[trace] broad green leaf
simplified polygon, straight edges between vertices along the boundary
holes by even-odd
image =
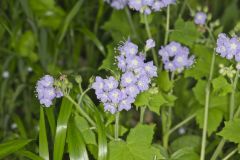
[[[162,105],[167,103],[167,101],[163,96],[161,93],[156,94],[152,95],[149,101],[149,109],[154,112],[158,114],[159,114],[160,110],[160,108]]]
[[[184,21],[183,19],[179,19],[175,22],[174,29],[170,35],[170,40],[173,41],[177,41],[183,44],[187,45],[191,47],[198,38],[200,36],[200,32],[198,32],[197,28],[193,21]]]
[[[39,131],[39,155],[46,160],[50,159],[49,158],[49,157],[48,143],[45,123],[45,119],[43,106],[40,106],[40,115],[39,128],[40,126]]]
[[[106,53],[103,45],[96,35],[87,28],[85,27],[83,28],[81,28],[81,32],[94,43],[99,50],[103,55],[104,57],[106,54]]]
[[[100,67],[99,66],[99,70],[103,70],[102,69],[110,71],[114,74],[117,74],[117,70],[118,70],[115,64],[115,56],[116,56],[114,51],[114,47],[112,45],[108,45],[107,48],[107,52],[108,50],[106,58],[104,59]]]
[[[194,149],[195,150],[199,150],[201,145],[201,137],[196,135],[186,135],[182,136],[178,138],[175,139],[171,144],[171,149],[174,151],[176,151],[182,148],[189,147]]]
[[[61,43],[66,33],[67,29],[70,24],[70,22],[71,22],[78,12],[83,2],[83,0],[78,0],[69,13],[66,17],[64,21],[63,27],[61,28],[60,37],[58,41],[59,45]]]
[[[213,79],[212,83],[213,87],[213,93],[220,96],[224,96],[228,94],[229,93],[231,93],[232,89],[231,83],[230,85],[227,80],[222,76],[220,76],[218,77],[214,79]]]
[[[216,131],[221,122],[223,118],[223,115],[222,111],[219,110],[215,108],[210,108],[209,111],[208,116],[208,120],[207,131],[209,136],[214,132]],[[196,121],[201,129],[202,127],[203,129],[204,117],[204,108],[201,109],[197,112]]]
[[[18,151],[18,150],[22,148],[32,141],[33,140],[22,139],[18,139],[20,140],[12,140],[5,142],[1,144],[0,145],[0,158],[2,159],[7,156],[13,153]]]
[[[64,98],[62,101],[62,102],[58,118],[57,123],[56,133],[54,143],[54,160],[61,160],[64,152],[65,142],[66,138],[66,134],[68,126],[68,121],[72,111],[72,108],[73,104],[68,100]]]
[[[91,130],[89,125],[87,121],[83,118],[83,117],[76,115],[75,114],[74,119],[76,126],[81,132],[85,142],[87,144],[97,145],[96,140],[95,134],[94,134],[93,130]]]
[[[151,93],[148,91],[143,91],[145,92],[140,92],[142,93],[138,94],[134,103],[136,107],[145,106],[149,106],[149,100],[151,96]]]
[[[69,121],[68,126],[67,138],[68,146],[69,156],[71,160],[87,160],[89,159],[88,156],[85,143],[83,137],[82,133],[77,127],[74,120],[73,119]]]
[[[109,150],[110,148],[109,156],[109,160],[121,160],[126,159],[133,160],[137,159],[138,160],[148,160],[156,158],[157,159],[163,158],[163,157],[160,153],[160,151],[152,146],[151,145],[154,132],[153,131],[154,127],[152,124],[151,126],[145,125],[138,125],[133,129],[131,130],[127,138],[127,142],[121,141],[111,141],[109,144]]]
[[[183,148],[177,151],[172,154],[170,160],[199,160],[200,158],[198,154],[194,152],[195,151],[191,148]]]
[[[164,92],[168,92],[172,89],[173,85],[174,84],[170,81],[169,77],[169,73],[165,71],[162,71],[157,78],[157,83],[161,91],[162,89]]]
[[[37,155],[36,154],[29,151],[23,150],[21,150],[16,153],[18,154],[29,159],[34,160],[45,160],[43,158]]]
[[[225,139],[235,143],[240,143],[240,119],[233,119],[235,120],[225,122],[225,126],[222,130],[222,131],[217,134],[221,136]]]

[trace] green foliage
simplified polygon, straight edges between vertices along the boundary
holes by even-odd
[[[235,143],[240,143],[240,135],[239,137],[240,128],[239,123],[240,125],[240,119],[233,119],[235,120],[225,122],[225,126],[220,133],[217,134],[221,136],[225,139]]]
[[[201,141],[201,137],[194,135],[186,135],[175,139],[171,144],[171,149],[174,151],[180,150],[181,148],[185,148],[187,147],[192,148],[197,151],[198,150],[200,149]]]
[[[154,148],[151,144],[153,136],[153,132],[154,126],[140,125],[139,125],[130,131],[130,132],[127,138],[126,142],[122,141],[111,141],[109,144],[109,159],[112,160],[118,160],[127,159],[132,160],[136,159],[143,160],[147,160],[156,158],[159,159],[163,158],[160,153],[158,149]]]
[[[44,110],[41,106],[40,111],[40,115],[39,128],[40,126],[39,131],[39,154],[42,158],[47,159],[49,159],[48,141],[47,138],[46,128],[45,119]]]
[[[232,88],[231,84],[229,84],[225,78],[221,76],[219,77],[218,77],[214,79],[213,79],[212,83],[213,87],[213,93],[219,96],[223,96],[227,95],[227,94],[232,92]]]
[[[184,160],[188,159],[189,160],[199,160],[199,155],[193,151],[193,149],[187,147],[185,148],[180,149],[172,154],[170,160]]]

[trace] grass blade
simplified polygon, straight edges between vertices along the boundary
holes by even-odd
[[[105,56],[106,54],[104,47],[100,41],[93,32],[92,32],[87,28],[85,27],[80,30],[87,38],[88,38],[94,43],[101,53]]]
[[[78,12],[83,2],[83,0],[78,0],[72,9],[67,16],[64,22],[64,24],[61,30],[60,37],[58,41],[59,45],[61,43],[66,33],[68,27],[70,23],[75,16]]]
[[[57,126],[55,138],[54,147],[54,160],[62,160],[62,158],[64,151],[65,142],[66,138],[66,134],[68,123],[69,118],[72,110],[72,103],[68,100],[64,98],[62,101],[62,103],[60,111],[57,122]]]
[[[67,139],[68,143],[69,155],[71,160],[87,160],[89,159],[88,156],[85,143],[81,132],[77,127],[74,120],[72,118],[71,120],[68,124],[68,130]]]
[[[45,109],[47,118],[49,123],[52,136],[53,140],[55,136],[56,125],[54,113],[54,107],[49,107],[51,108],[47,108]]]
[[[29,151],[23,150],[19,151],[18,150],[17,154],[32,160],[44,160],[44,159],[33,153]]]
[[[48,143],[46,131],[45,121],[44,110],[42,106],[40,108],[40,120],[39,124],[40,122],[39,127],[40,127],[39,130],[39,155],[46,160],[50,159],[49,158]]]
[[[90,98],[87,96],[84,97],[84,102],[85,102],[87,106],[85,107],[90,107],[90,108],[94,114],[93,113],[96,123],[97,130],[98,136],[98,160],[107,160],[108,150],[107,141],[106,130],[102,118],[101,120],[101,116],[97,108]]]
[[[22,140],[13,140],[0,144],[0,159],[2,159],[7,156],[17,151],[25,146],[33,140],[24,139],[20,139]]]

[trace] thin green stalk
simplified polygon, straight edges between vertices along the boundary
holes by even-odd
[[[207,129],[208,119],[209,105],[210,95],[210,91],[211,83],[213,75],[215,60],[216,56],[215,52],[213,52],[212,57],[211,63],[209,76],[208,81],[206,86],[205,95],[206,95],[205,100],[204,117],[203,131],[202,136],[201,153],[200,160],[204,160],[205,158],[205,149],[206,145]],[[207,29],[211,38],[212,42],[215,43],[215,40],[213,34],[211,30],[207,25],[206,27]]]
[[[239,70],[238,70],[235,77],[233,84],[233,89],[231,94],[230,103],[230,117],[229,117],[231,121],[233,119],[235,107],[235,93],[239,77]]]
[[[230,111],[229,120],[231,120],[238,115],[240,107],[239,108],[235,114],[234,116],[235,104],[235,93],[239,77],[239,71],[237,71],[234,81],[232,85],[233,88],[230,99]],[[218,156],[221,152],[224,145],[226,141],[223,139],[222,139],[214,152],[213,157],[212,155],[211,160],[216,160]]]
[[[235,149],[229,153],[226,157],[223,158],[223,160],[227,160],[235,154],[238,150],[238,148]]]
[[[170,19],[170,6],[168,6],[167,9],[167,14],[166,25],[165,34],[164,45],[166,45],[168,41],[169,33]]]
[[[125,9],[124,9],[127,16],[128,22],[130,26],[132,31],[135,38],[139,39],[139,37],[136,31],[135,25],[134,25],[131,14],[128,8],[126,6]]]
[[[146,108],[145,106],[144,106],[140,108],[140,123],[143,124],[144,120],[144,116]]]
[[[222,139],[218,145],[215,151],[210,160],[216,160],[218,156],[222,150],[223,147],[226,141],[223,139]]]
[[[86,118],[86,119],[92,126],[96,126],[95,122],[91,119],[85,111],[81,108],[79,104],[72,99],[69,95],[65,95],[66,98],[72,103],[73,103],[78,112],[85,118]]]
[[[148,37],[148,38],[152,38],[152,35],[150,30],[149,25],[147,18],[147,16],[148,15],[144,14],[144,19],[145,27]],[[153,57],[154,62],[157,67],[158,65],[158,60],[156,51],[153,49],[151,49]]]
[[[120,112],[117,112],[115,116],[115,140],[118,140],[119,128],[119,118]]]
[[[169,135],[175,131],[179,128],[181,127],[196,117],[196,114],[192,114],[192,115],[188,117],[184,120],[179,123],[171,129],[169,131]]]

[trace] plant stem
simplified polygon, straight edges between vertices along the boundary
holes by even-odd
[[[210,160],[216,160],[219,154],[222,150],[223,147],[225,143],[225,141],[223,138],[218,145],[215,151]]]
[[[124,9],[127,16],[128,21],[132,31],[135,38],[139,39],[139,37],[136,31],[135,25],[134,25],[131,14],[128,8],[126,6],[125,9]]]
[[[192,115],[188,117],[184,120],[179,123],[171,129],[169,131],[169,135],[179,128],[181,127],[190,121],[194,118],[195,118],[196,114],[192,114]]]
[[[86,118],[89,123],[93,126],[96,126],[95,122],[91,119],[85,111],[81,108],[79,104],[72,99],[69,95],[65,95],[66,98],[72,103],[73,103],[78,112],[85,118]]]
[[[145,27],[148,37],[148,38],[152,38],[152,35],[150,30],[149,25],[147,18],[147,16],[148,15],[144,14],[144,19]],[[153,49],[151,49],[153,57],[154,62],[156,66],[158,66],[158,62],[157,55],[156,51]]]
[[[211,63],[209,76],[208,81],[206,87],[205,93],[206,95],[205,100],[204,117],[203,131],[202,136],[201,153],[200,160],[204,160],[205,158],[205,152],[206,142],[207,132],[208,116],[209,107],[210,93],[211,82],[212,80],[214,68],[216,54],[213,51]],[[206,27],[207,29],[211,38],[212,42],[215,43],[215,40],[211,30],[207,25]]]
[[[238,148],[235,149],[229,153],[226,157],[223,158],[223,160],[227,160],[232,156],[238,151]]]
[[[240,110],[238,109],[236,113],[235,114],[234,116],[235,104],[235,93],[237,85],[237,84],[239,77],[239,71],[237,71],[234,81],[232,85],[233,88],[230,99],[230,111],[229,120],[231,120],[235,117],[239,115],[238,114]],[[223,139],[222,139],[217,147],[217,148],[214,153],[211,159],[212,160],[216,160],[218,156],[222,150],[223,147],[226,141]]]
[[[168,6],[167,9],[167,14],[166,25],[165,34],[164,45],[166,45],[168,41],[169,33],[170,19],[170,6]]]
[[[238,70],[235,77],[233,84],[232,88],[233,86],[233,88],[230,99],[230,115],[229,119],[232,120],[234,115],[235,105],[235,93],[239,77],[239,70]]]
[[[117,112],[115,116],[115,140],[117,141],[118,140],[119,128],[119,116],[120,112]]]
[[[143,124],[144,120],[144,116],[146,107],[144,106],[140,108],[140,123]]]

